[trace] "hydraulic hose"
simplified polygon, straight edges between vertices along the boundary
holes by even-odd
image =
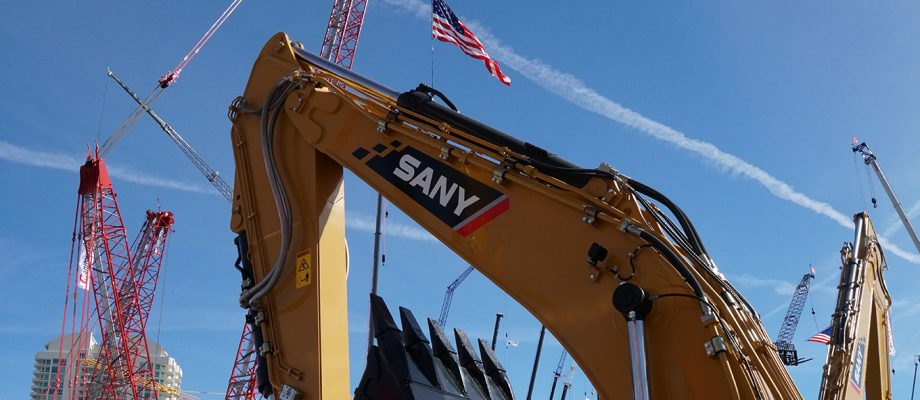
[[[693,275],[690,270],[677,254],[660,238],[652,234],[627,220],[624,220],[620,228],[621,231],[636,235],[643,239],[660,252],[665,258],[689,285],[696,297],[700,299],[700,305],[704,315],[711,315],[714,311],[709,304],[708,299],[699,282]]]
[[[626,178],[628,184],[638,192],[648,196],[667,207],[675,216],[688,237],[696,253],[708,259],[708,254],[695,228],[690,220],[682,210],[668,198],[656,190],[642,183],[631,178]]]
[[[274,156],[274,127],[286,97],[299,86],[292,75],[281,80],[269,93],[263,106],[261,115],[262,137],[262,152],[269,183],[272,190],[279,216],[281,239],[279,254],[270,270],[262,280],[241,295],[241,303],[252,307],[257,305],[259,300],[263,297],[276,285],[282,274],[290,245],[292,226],[291,209],[288,196],[280,176]]]

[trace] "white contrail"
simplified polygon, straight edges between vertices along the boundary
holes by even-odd
[[[699,155],[736,174],[749,178],[760,184],[777,197],[792,202],[829,218],[846,228],[853,229],[853,223],[850,217],[834,209],[830,204],[816,200],[794,190],[792,186],[772,176],[762,169],[747,162],[732,154],[726,153],[711,143],[687,137],[684,133],[646,117],[596,92],[575,76],[558,70],[538,60],[524,57],[503,44],[486,28],[473,22],[468,24],[486,46],[490,54],[534,83],[579,107],[625,125]],[[398,7],[420,18],[427,18],[430,14],[430,6],[418,0],[382,0],[388,4]],[[911,262],[920,264],[920,255],[905,251],[884,238],[880,237],[880,241],[886,250]]]
[[[896,232],[903,227],[903,223],[899,218],[894,221],[884,230],[883,235],[890,236]],[[917,200],[906,212],[907,217],[912,219],[913,218],[920,214],[920,200]]]
[[[423,229],[418,227],[399,223],[387,222],[384,230],[385,235],[415,240],[438,242],[432,235]],[[346,213],[346,227],[365,232],[375,232],[376,223],[375,218],[350,211]]]
[[[48,152],[30,149],[0,140],[0,159],[23,165],[74,172],[79,172],[79,167],[85,163],[74,157],[62,153]],[[124,167],[108,165],[108,172],[112,177],[137,184],[178,190],[197,193],[217,194],[214,190],[207,187],[158,177]]]

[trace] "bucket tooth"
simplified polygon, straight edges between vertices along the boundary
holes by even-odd
[[[374,334],[381,355],[385,360],[390,369],[400,383],[408,381],[411,377],[410,376],[407,357],[404,347],[402,332],[398,328],[383,299],[379,296],[371,294],[371,313],[373,322]]]
[[[434,387],[441,388],[436,372],[431,349],[428,341],[411,311],[403,307],[399,307],[403,331],[403,335],[406,351],[419,370],[424,376],[428,380],[427,384]]]
[[[429,318],[428,320],[429,330],[432,342],[433,355],[440,360],[442,364],[448,372],[454,383],[457,388],[464,393],[466,392],[463,376],[457,358],[457,353],[448,340],[446,335],[440,325],[435,321]]]
[[[510,383],[505,370],[494,353],[489,345],[484,340],[479,339],[479,344],[480,352],[486,374],[490,377],[493,382],[508,400],[513,398],[513,394]]]
[[[483,369],[483,365],[466,335],[462,330],[454,328],[454,331],[457,344],[459,360],[460,365],[464,368],[478,387],[483,395],[485,399],[491,399],[491,397],[487,378]]]
[[[388,309],[386,304],[382,297],[372,294],[370,295],[371,303],[371,313],[373,324],[375,338],[377,338],[391,330],[399,333],[400,331]]]
[[[354,392],[353,400],[512,400],[504,370],[493,354],[486,348],[484,342],[480,340],[481,353],[485,361],[481,361],[470,341],[462,331],[455,329],[455,337],[459,352],[455,349],[438,323],[428,319],[430,336],[426,338],[411,310],[400,307],[401,331],[381,296],[371,295],[371,329],[377,343],[368,349],[366,366],[359,383]]]
[[[387,363],[380,350],[377,346],[372,346],[368,351],[365,370],[355,392],[354,400],[392,399],[394,393],[402,393],[402,389],[399,384],[399,380],[394,375],[387,367]]]

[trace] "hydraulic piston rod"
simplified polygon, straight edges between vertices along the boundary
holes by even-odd
[[[614,292],[612,299],[614,307],[623,314],[627,321],[627,325],[631,370],[634,396],[634,400],[649,400],[649,388],[647,372],[644,319],[652,309],[652,303],[648,296],[642,288],[630,283],[621,283]]]

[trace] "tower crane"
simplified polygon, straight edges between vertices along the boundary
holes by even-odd
[[[799,358],[793,342],[794,335],[801,316],[802,311],[809,292],[809,284],[810,280],[815,278],[815,269],[812,267],[810,271],[804,275],[796,287],[779,333],[775,342],[779,355],[784,364],[788,366],[795,366],[812,359],[805,359]]]
[[[852,151],[861,155],[866,165],[872,167],[881,183],[887,194],[919,253],[920,251],[920,239],[917,234],[898,200],[895,195],[886,177],[879,166],[877,158],[865,142],[858,144],[854,136]]]
[[[553,374],[553,381],[549,398],[551,400],[553,399],[558,380],[562,373],[566,359],[568,355],[567,351],[563,349]]]
[[[470,266],[462,272],[447,288],[442,305],[440,314],[438,321],[441,326],[446,326],[445,324],[449,313],[453,295],[454,292],[470,274],[473,270],[473,266]]]

